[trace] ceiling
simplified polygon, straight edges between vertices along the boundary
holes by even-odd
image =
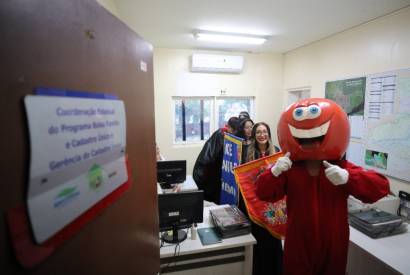
[[[356,26],[410,5],[410,0],[255,0],[251,1],[247,0],[114,0],[120,18],[155,47],[168,48],[201,49],[283,53]],[[229,31],[267,35],[271,37],[265,44],[252,46],[246,45],[219,44],[195,40],[192,34],[193,29]]]

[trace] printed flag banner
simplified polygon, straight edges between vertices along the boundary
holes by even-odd
[[[235,178],[243,197],[250,219],[255,223],[265,228],[275,237],[279,239],[284,239],[285,237],[287,216],[286,205],[286,198],[285,198],[274,203],[263,201],[256,196],[254,183],[257,177],[267,169],[270,169],[279,157],[283,156],[282,151],[273,155],[269,156],[235,167],[234,172]]]
[[[223,160],[222,164],[221,183],[221,191],[220,204],[233,204],[237,205],[238,201],[238,189],[233,172],[233,167],[238,166],[241,161],[242,149],[242,145],[243,139],[227,133],[225,133],[224,137]]]

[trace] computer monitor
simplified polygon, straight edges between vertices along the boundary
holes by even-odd
[[[204,197],[202,189],[197,191],[182,192],[172,193],[158,194],[159,228],[160,232],[168,231],[172,230],[172,235],[168,234],[168,232],[163,233],[161,237],[162,240],[169,243],[179,243],[186,239],[187,235],[185,231],[180,229],[190,228],[193,223],[199,223],[203,222],[203,203]]]
[[[170,160],[168,161],[157,161],[157,181],[161,186],[161,187],[166,189],[171,188],[171,184],[183,183],[186,179],[186,160]]]

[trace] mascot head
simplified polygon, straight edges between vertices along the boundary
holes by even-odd
[[[279,143],[283,152],[291,152],[290,158],[293,160],[337,160],[341,158],[346,151],[349,142],[350,132],[349,124],[347,116],[341,107],[334,102],[330,100],[322,98],[312,98],[301,100],[289,106],[281,116],[277,127]]]

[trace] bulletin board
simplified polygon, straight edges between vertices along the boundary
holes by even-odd
[[[363,114],[349,115],[349,120],[351,127],[351,138],[347,154],[347,159],[355,163],[368,169],[373,169],[386,175],[410,182],[410,171],[409,167],[410,163],[410,69],[402,69],[398,70],[369,75],[365,77],[364,102]],[[327,82],[325,96],[339,103],[342,100],[346,100],[346,97],[332,98],[332,91],[328,90],[331,82]]]

